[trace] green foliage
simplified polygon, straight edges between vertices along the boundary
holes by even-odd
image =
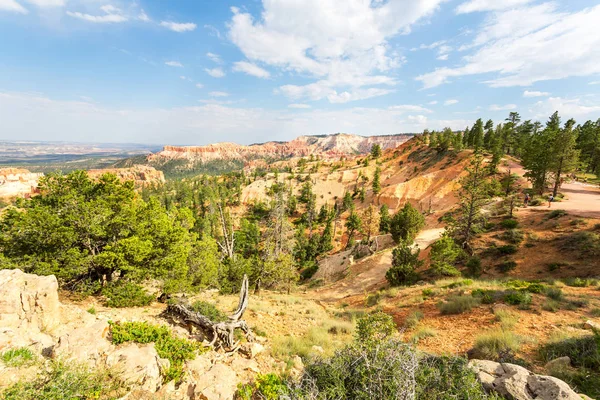
[[[353,211],[349,216],[346,222],[346,226],[348,234],[347,248],[353,244],[354,234],[359,231],[362,225],[360,218],[357,213]]]
[[[431,246],[430,259],[431,257],[431,266],[434,273],[439,276],[457,276],[461,273],[456,269],[454,265],[458,258],[463,252],[449,235],[444,235]]]
[[[478,277],[482,274],[483,270],[480,257],[474,256],[470,257],[466,264],[467,269],[470,276],[477,277]]]
[[[379,158],[382,154],[382,150],[380,145],[376,143],[374,145],[373,143],[370,153],[371,157],[375,159]]]
[[[316,262],[312,262],[306,267],[301,271],[300,275],[302,280],[307,280],[313,277],[316,272],[318,271],[319,267],[319,266]]]
[[[497,253],[500,255],[510,255],[515,254],[518,250],[518,249],[515,245],[511,244],[507,245],[503,245],[496,248]]]
[[[548,288],[546,291],[546,296],[551,299],[556,301],[560,301],[563,300],[563,293],[561,289],[559,288]]]
[[[565,280],[565,284],[568,286],[575,287],[586,287],[590,286],[597,285],[598,281],[594,279],[575,277],[577,278],[569,278]]]
[[[415,328],[424,317],[424,314],[420,311],[417,310],[410,313],[407,317],[405,321],[405,324],[407,328]]]
[[[389,233],[390,231],[391,219],[389,212],[389,208],[387,205],[383,204],[380,208],[380,227],[379,229],[381,233]]]
[[[381,185],[380,180],[381,168],[377,167],[374,174],[372,184],[372,190],[374,195],[378,194],[381,190]]]
[[[578,337],[560,336],[539,347],[539,354],[543,361],[547,362],[560,357],[567,356],[571,358],[571,361],[574,366],[589,369],[596,372],[600,372],[600,333]]]
[[[500,224],[501,226],[506,229],[513,229],[517,228],[519,224],[517,223],[519,222],[514,219],[505,219],[500,222]]]
[[[509,272],[513,270],[517,267],[517,263],[514,261],[508,260],[510,261],[505,261],[497,265],[497,269],[501,272],[505,273]]]
[[[504,297],[505,302],[511,305],[518,305],[524,308],[528,307],[531,304],[532,298],[531,294],[523,290],[511,290],[506,293]]]
[[[381,293],[379,292],[368,294],[365,300],[365,304],[367,307],[371,307],[376,305],[380,302],[381,298]]]
[[[408,246],[406,242],[402,242],[392,251],[392,266],[386,273],[386,279],[392,286],[405,285],[410,285],[417,281],[419,277],[415,270],[424,263],[419,258],[420,251],[416,245],[414,249]]]
[[[457,296],[452,296],[445,302],[439,304],[439,308],[443,316],[444,315],[449,315],[460,314],[472,310],[475,306],[479,305],[479,301],[476,297],[463,295],[459,295]]]
[[[390,222],[390,227],[389,229],[393,239],[397,243],[404,241],[410,243],[412,243],[421,229],[422,229],[425,224],[424,216],[415,208],[411,204],[407,202],[392,218]]]
[[[480,299],[481,303],[486,304],[492,304],[503,297],[503,292],[495,290],[474,289],[471,293],[472,296]]]
[[[35,357],[33,353],[30,349],[25,347],[9,349],[1,353],[0,354],[0,360],[8,367],[19,367],[23,365],[27,364],[33,361]]]
[[[142,343],[142,344],[154,342],[158,356],[170,360],[170,369],[165,373],[164,380],[167,382],[174,379],[179,381],[183,376],[183,365],[186,360],[191,360],[195,358],[197,351],[201,349],[198,344],[174,336],[168,327],[152,325],[146,322],[132,322],[116,323],[110,322],[112,342],[117,345],[122,343],[129,342]]]
[[[99,370],[92,372],[81,366],[54,361],[33,380],[21,381],[8,387],[0,394],[3,400],[57,400],[94,399],[105,400],[119,398],[127,392],[124,388],[124,384],[108,371]]]
[[[506,241],[513,244],[517,245],[521,243],[524,239],[524,235],[522,231],[518,229],[509,229],[501,235],[501,238]]]
[[[214,322],[220,322],[227,321],[228,319],[227,315],[222,312],[218,309],[211,303],[199,300],[192,303],[191,308],[193,311],[198,312],[207,317]]]
[[[550,212],[548,214],[545,218],[546,220],[555,219],[565,216],[568,213],[564,210],[558,209],[554,210],[553,210]]]
[[[579,256],[600,256],[600,235],[589,231],[579,231],[567,236],[564,240],[563,248],[565,249],[579,252]]]
[[[119,280],[119,281],[110,284],[102,289],[102,293],[106,298],[106,306],[118,308],[129,307],[140,307],[149,305],[155,298],[151,295],[147,294],[141,286],[131,282],[127,282]]]
[[[391,316],[381,311],[376,311],[365,316],[358,320],[356,330],[356,341],[363,343],[370,343],[379,342],[388,338],[394,334],[397,331],[396,326]]]
[[[255,378],[253,383],[241,384],[238,386],[238,390],[236,394],[236,398],[242,400],[251,400],[255,399],[268,400],[277,400],[288,394],[289,390],[285,381],[279,376],[270,372],[269,374],[258,374]]]
[[[96,313],[96,310],[94,306],[93,306],[89,308],[88,308],[87,312],[93,315],[97,314]]]

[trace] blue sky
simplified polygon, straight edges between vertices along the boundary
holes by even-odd
[[[344,132],[366,135],[417,132],[424,129],[463,128],[480,116],[500,122],[511,111],[519,111],[524,119],[545,120],[554,110],[580,121],[600,118],[600,4],[590,0],[549,1],[537,0],[216,0],[0,0],[0,140],[65,140],[95,142],[131,142],[161,144],[204,144],[223,141],[246,143],[290,139],[299,135]]]

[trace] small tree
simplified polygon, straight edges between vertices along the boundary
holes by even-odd
[[[437,241],[433,244],[430,252],[431,266],[436,275],[445,276],[457,276],[461,273],[456,269],[454,264],[462,252],[460,248],[449,235],[445,234]]]
[[[375,195],[379,194],[381,190],[380,178],[381,168],[377,167],[374,174],[372,184],[372,188],[373,192]]]
[[[371,237],[377,235],[379,231],[380,225],[380,216],[379,212],[376,207],[371,204],[362,212],[361,217],[363,228],[364,233],[366,236],[367,243],[371,243],[370,242]]]
[[[361,221],[357,213],[353,211],[352,211],[346,222],[346,224],[348,239],[347,243],[346,248],[350,247],[355,233],[360,230],[361,226]]]
[[[380,145],[376,143],[372,145],[372,146],[370,154],[372,158],[377,159],[382,156],[382,150]]]
[[[401,210],[397,212],[391,220],[390,227],[390,232],[395,242],[399,243],[403,241],[413,242],[419,232],[425,224],[425,217],[415,208],[411,204],[407,202]]]
[[[417,281],[419,277],[415,270],[424,264],[419,258],[420,251],[418,247],[411,248],[407,243],[403,241],[392,251],[392,266],[386,273],[386,279],[392,286],[405,285],[411,284]]]
[[[380,207],[380,226],[379,228],[380,232],[385,233],[389,233],[390,229],[391,218],[389,212],[389,207],[385,204]]]

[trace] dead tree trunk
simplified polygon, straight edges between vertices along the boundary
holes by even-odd
[[[235,329],[241,329],[244,333],[248,341],[253,341],[254,337],[248,325],[242,318],[247,307],[249,298],[248,278],[245,274],[242,284],[239,301],[236,311],[229,317],[229,321],[221,322],[214,322],[207,317],[198,312],[191,311],[185,304],[173,304],[168,306],[167,313],[182,319],[185,323],[195,326],[212,339],[209,346],[213,346],[216,350],[220,348],[226,351],[236,351],[240,342],[235,342],[234,333]]]

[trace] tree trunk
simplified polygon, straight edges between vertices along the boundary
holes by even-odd
[[[553,196],[556,197],[558,190],[560,186],[560,181],[562,170],[563,162],[563,158],[561,158],[559,164],[556,176],[556,178],[553,192]]]

